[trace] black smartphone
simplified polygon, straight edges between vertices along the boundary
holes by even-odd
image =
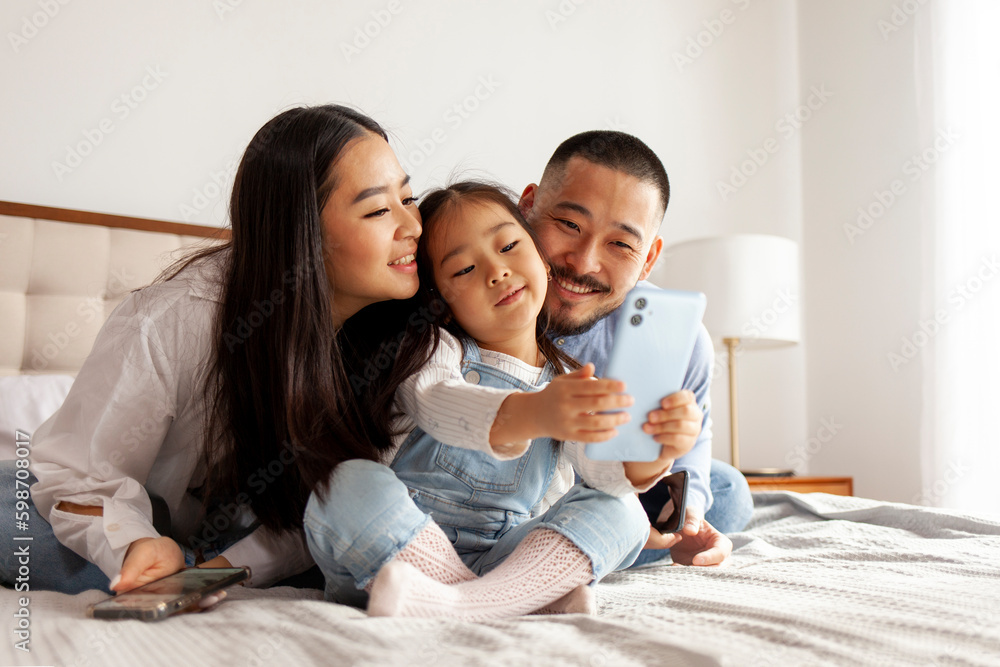
[[[689,476],[688,471],[684,470],[669,474],[655,486],[640,496],[651,525],[663,534],[680,532],[684,524]]]
[[[136,619],[146,621],[160,620],[190,607],[206,596],[247,579],[249,575],[249,567],[234,568],[188,568],[94,604],[88,607],[88,616],[93,618],[114,619]]]

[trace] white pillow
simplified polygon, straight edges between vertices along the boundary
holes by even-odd
[[[15,459],[15,429],[30,434],[56,411],[62,404],[74,380],[73,376],[63,375],[27,375],[0,377],[0,460]]]

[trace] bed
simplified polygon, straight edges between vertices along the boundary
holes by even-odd
[[[596,587],[599,615],[532,616],[480,624],[446,620],[368,619],[362,611],[323,601],[321,591],[283,587],[265,590],[233,589],[226,601],[210,613],[184,615],[158,623],[87,620],[85,608],[105,595],[97,590],[74,596],[45,592],[29,593],[29,653],[16,648],[14,613],[25,595],[0,589],[5,640],[0,649],[0,665],[262,665],[269,664],[404,665],[753,665],[1000,665],[1000,521],[927,508],[818,493],[769,492],[756,494],[754,518],[744,532],[731,535],[736,549],[725,568],[697,568],[657,564],[611,575]],[[0,291],[0,424],[12,439],[14,428],[30,431],[59,403],[101,323],[82,320],[87,308],[106,314],[126,291],[149,281],[184,246],[219,233],[193,226],[0,202],[0,260],[4,267]]]

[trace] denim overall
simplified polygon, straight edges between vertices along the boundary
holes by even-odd
[[[361,458],[338,464],[324,493],[311,493],[303,520],[309,550],[326,579],[325,596],[328,600],[364,608],[368,600],[364,589],[381,569],[433,520],[451,540],[461,558],[474,573],[482,575],[502,563],[532,529],[545,528],[562,534],[590,558],[595,581],[634,562],[649,535],[649,523],[635,494],[617,498],[579,483],[540,515],[534,513],[554,476],[561,446],[546,438],[535,439],[523,457],[502,462],[482,452],[444,445],[417,428],[407,438],[395,456],[391,467]],[[465,344],[461,372],[467,381],[485,386],[535,390],[528,385],[484,362],[475,344]],[[552,368],[545,369],[542,381],[552,379]]]
[[[443,444],[419,428],[415,428],[399,449],[391,465],[397,476],[410,490],[414,503],[440,526],[461,556],[490,550],[507,530],[531,517],[532,511],[541,501],[555,473],[561,446],[549,438],[535,439],[525,454],[513,460],[499,460],[479,451]],[[473,343],[463,341],[462,375],[469,383],[487,387],[532,391],[536,388],[511,375],[483,362],[478,347]],[[546,383],[553,378],[552,365],[547,363],[539,382]]]

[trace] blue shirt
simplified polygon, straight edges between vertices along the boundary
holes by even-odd
[[[682,386],[693,392],[703,412],[702,429],[695,444],[689,452],[675,461],[672,471],[687,470],[690,475],[687,506],[706,512],[711,508],[713,499],[710,488],[709,477],[711,462],[711,445],[710,388],[714,363],[714,349],[710,336],[702,323]],[[618,319],[622,311],[620,307],[584,333],[572,336],[550,335],[551,339],[564,351],[582,363],[594,363],[596,375],[603,376],[606,370]],[[644,281],[638,285],[656,287]]]

